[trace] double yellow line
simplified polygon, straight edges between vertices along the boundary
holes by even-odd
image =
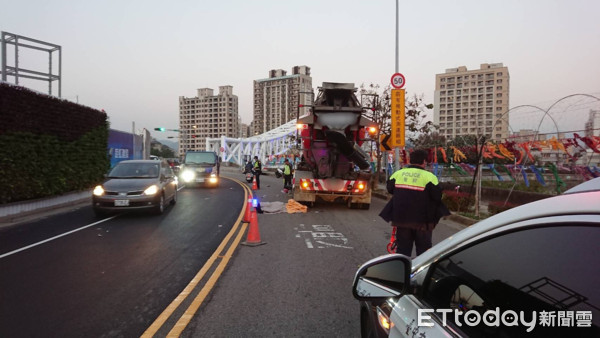
[[[241,221],[247,207],[247,203],[249,192],[249,187],[236,179],[227,178],[241,185],[244,189],[245,194],[244,201],[244,206],[235,224],[216,250],[201,269],[185,288],[158,317],[142,335],[141,337],[153,337],[161,328],[183,302],[187,298],[203,279],[206,274],[211,268],[219,257],[221,260],[208,280],[184,313],[166,336],[168,337],[179,337],[187,326],[203,302],[214,286],[226,267],[236,248],[239,244],[248,224]],[[231,239],[238,230],[240,230],[224,255],[222,253]]]

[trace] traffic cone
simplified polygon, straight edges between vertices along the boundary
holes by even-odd
[[[253,206],[252,199],[253,201],[252,195],[250,195],[250,196],[247,203],[245,214],[243,220],[243,222],[251,223],[251,217]]]
[[[256,176],[254,176],[253,179],[252,190],[258,190],[257,184],[256,181]]]
[[[257,219],[257,213],[255,209],[251,214],[251,219],[246,241],[241,243],[242,245],[251,246],[257,246],[262,245],[267,243],[261,241]]]

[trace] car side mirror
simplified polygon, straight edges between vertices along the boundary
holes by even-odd
[[[353,284],[353,296],[359,300],[384,300],[391,297],[396,297],[408,292],[410,284],[411,261],[408,257],[398,254],[389,254],[371,260],[362,265],[356,273]]]

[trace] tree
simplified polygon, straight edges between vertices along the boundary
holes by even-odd
[[[420,135],[425,134],[429,134],[436,130],[437,128],[432,121],[426,121],[427,116],[426,112],[434,108],[433,104],[424,104],[424,94],[419,95],[415,94],[406,100],[405,124],[407,131],[407,138],[411,143],[415,144]]]
[[[157,142],[158,143],[158,147],[153,147],[150,151],[150,155],[154,155],[163,158],[176,158],[175,152],[170,148]]]
[[[389,101],[388,99],[388,105],[381,104],[380,95],[383,95],[387,89],[389,98],[389,87],[385,89],[382,94],[378,93],[380,89],[379,85],[370,84],[367,88],[363,83],[359,92],[362,107],[368,108],[365,113],[365,117],[371,120],[377,124],[377,131],[374,137],[376,160],[374,182],[379,182],[382,153],[380,147],[380,140],[382,133],[382,131],[387,130],[389,135],[390,125],[390,110]]]
[[[375,177],[375,181],[378,182],[380,173],[382,153],[380,149],[380,138],[382,134],[391,135],[391,92],[392,88],[388,84],[382,91],[379,85],[375,84],[366,85],[362,84],[359,91],[362,106],[368,108],[364,116],[375,122],[378,126],[378,130],[375,139],[377,163]],[[426,111],[433,109],[433,104],[425,104],[423,94],[419,95],[408,96],[405,102],[405,123],[407,143],[416,144],[417,139],[423,134],[429,134],[435,130],[436,126],[430,121],[426,121],[427,116]]]
[[[415,140],[414,140],[413,144],[415,148],[425,149],[437,147],[446,147],[446,140],[445,136],[441,135],[437,132],[432,132],[430,133],[425,133],[419,134]]]

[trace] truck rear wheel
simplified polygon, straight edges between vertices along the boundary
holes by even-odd
[[[312,201],[299,201],[299,203],[300,203],[307,206],[312,208],[313,206],[314,208],[314,202]]]
[[[370,203],[352,203],[350,199],[348,201],[348,207],[351,209],[358,209],[369,210],[370,206]]]

